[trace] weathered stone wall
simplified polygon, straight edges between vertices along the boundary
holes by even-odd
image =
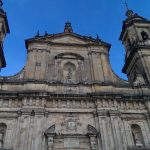
[[[21,150],[48,150],[53,147],[53,149],[65,148],[76,149],[80,148],[83,149],[116,150],[125,150],[134,148],[135,146],[131,129],[131,125],[135,124],[140,125],[145,145],[145,148],[149,149],[150,137],[150,125],[149,110],[150,106],[148,100],[144,100],[135,98],[127,99],[123,101],[121,98],[101,97],[97,98],[83,97],[58,97],[52,96],[51,98],[47,97],[20,97],[19,99],[14,97],[8,98],[1,97],[0,112],[0,123],[5,123],[7,127],[4,143],[4,148],[8,149]],[[52,138],[51,142],[47,141]]]

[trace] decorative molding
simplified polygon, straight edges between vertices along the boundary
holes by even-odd
[[[121,113],[117,110],[109,110],[109,115],[112,116],[121,116]]]
[[[52,52],[48,49],[46,49],[42,48],[44,49],[40,48],[42,49],[38,48],[30,48],[32,49],[28,49],[28,53],[36,51],[36,52],[40,51],[38,52],[45,52],[49,53]]]
[[[104,108],[108,109],[109,108],[117,110],[144,110],[146,109],[145,105],[145,101],[137,100],[130,100],[128,99],[124,100],[121,98],[117,99],[107,98],[109,99],[104,98],[106,99],[101,98],[103,99],[98,99],[97,102],[97,107],[100,108]]]
[[[88,52],[88,55],[99,55],[103,54],[107,56],[108,56],[108,53],[103,51],[95,51],[91,50],[93,51]]]
[[[99,116],[103,116],[107,117],[109,114],[107,110],[98,110],[98,116],[101,117]]]
[[[85,58],[80,55],[75,53],[67,52],[65,53],[61,53],[56,56],[55,55],[55,59],[78,59],[76,60],[80,59],[78,60],[85,60],[83,59]],[[69,56],[70,54],[70,58]],[[67,56],[69,57],[66,57]]]

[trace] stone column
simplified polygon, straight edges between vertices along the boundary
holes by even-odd
[[[101,137],[102,143],[102,149],[104,150],[118,150],[116,149],[115,149],[114,144],[112,133],[112,131],[110,122],[110,118],[108,116],[108,111],[102,110],[100,111],[98,111],[99,125]]]
[[[147,121],[146,120],[141,123],[141,122],[139,122],[140,128],[141,128],[141,134],[142,134],[143,142],[141,140],[138,141],[139,142],[139,144],[142,144],[143,147],[143,143],[145,146],[149,150],[150,149],[150,132],[148,128]],[[137,145],[138,145],[138,142]],[[144,142],[144,143],[143,142]]]
[[[30,115],[30,121],[28,131],[29,131],[28,138],[28,144],[27,148],[30,150],[31,150],[32,146],[33,138],[34,132],[33,127],[34,129],[34,115],[32,112]]]
[[[125,131],[126,139],[127,145],[127,149],[131,150],[129,149],[133,150],[132,149],[134,146],[134,142],[132,136],[131,128],[128,121],[126,119],[128,118],[124,116],[124,117],[121,118],[125,120],[122,120],[123,122],[124,127]]]
[[[126,146],[126,144],[124,140],[123,141],[123,136],[124,132],[121,132],[123,127],[121,123],[120,114],[120,112],[118,111],[109,111],[110,118],[112,129],[115,146],[115,149],[118,150],[123,150],[127,149]]]
[[[29,123],[30,117],[30,112],[22,112],[22,115],[19,119],[20,128],[18,136],[18,150],[22,150],[27,149],[28,143],[27,145],[28,141],[28,129],[30,122]]]
[[[101,136],[99,125],[98,113],[97,112],[93,112],[95,122],[95,126],[99,134],[100,135],[97,135],[98,149],[101,150],[102,150]]]
[[[43,134],[42,130],[43,126],[43,121],[45,120],[44,117],[45,119],[44,114],[44,109],[37,109],[39,110],[35,110],[34,122],[33,127],[34,128],[33,135],[33,139],[34,139],[32,143],[32,150],[41,150],[43,149],[43,145],[41,144],[43,144],[42,137],[43,139]]]

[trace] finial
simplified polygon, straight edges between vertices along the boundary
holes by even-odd
[[[66,22],[64,32],[67,33],[72,33],[73,31],[72,27],[70,22]]]
[[[39,29],[36,34],[36,37],[40,36],[39,31]]]
[[[98,33],[97,36],[96,40],[99,42],[100,40]]]
[[[49,35],[48,34],[46,30],[45,32],[45,36]]]
[[[126,15],[129,19],[130,18],[133,16],[133,11],[129,9],[127,2],[125,2],[126,9],[127,9]]]
[[[129,8],[127,2],[125,0],[125,5],[128,12]]]

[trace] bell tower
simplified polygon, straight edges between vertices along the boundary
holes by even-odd
[[[140,16],[136,13],[135,13],[131,10],[127,10],[126,15],[127,17],[125,21],[123,21],[122,31],[120,37],[120,39],[125,47],[126,53],[125,60],[125,64],[122,71],[123,71],[123,73],[127,74],[128,78],[131,83],[137,83],[143,85],[150,85],[150,21]]]
[[[2,7],[3,5],[3,4],[2,0],[0,0],[0,69],[6,66],[6,64],[3,51],[3,46],[4,38],[5,38],[7,33],[10,33],[9,26],[8,24],[6,12],[4,11]]]

